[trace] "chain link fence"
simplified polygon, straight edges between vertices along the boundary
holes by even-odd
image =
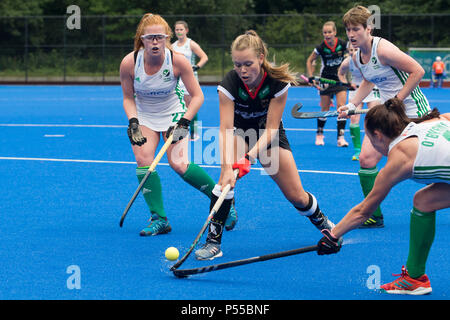
[[[81,16],[80,29],[68,29],[67,24],[68,15],[62,16],[44,16],[0,17],[0,83],[119,83],[119,64],[125,55],[133,50],[133,38],[141,16]],[[170,15],[164,17],[172,27],[177,20],[185,20],[189,25],[189,37],[195,40],[208,55],[209,61],[199,72],[200,82],[205,83],[217,83],[232,66],[230,55],[230,46],[235,37],[248,29],[255,29],[269,46],[269,59],[274,60],[278,63],[288,62],[295,71],[304,73],[307,58],[312,51],[323,39],[321,29],[324,22],[331,20],[337,24],[339,38],[347,39],[342,22],[342,14],[294,14],[276,15],[266,14],[261,15]],[[411,14],[407,15],[383,14],[380,19],[380,29],[374,30],[374,34],[388,39],[405,51],[412,47],[450,47],[450,35],[445,32],[450,16],[446,14]]]

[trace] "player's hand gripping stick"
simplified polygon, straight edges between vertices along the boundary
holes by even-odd
[[[325,229],[320,232],[324,235],[321,239],[320,239],[317,245],[317,253],[320,255],[331,254],[339,252],[342,244],[342,238],[337,238],[333,236],[330,230],[326,229]]]

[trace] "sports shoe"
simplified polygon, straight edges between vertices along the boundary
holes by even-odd
[[[364,222],[359,228],[363,229],[364,228],[380,228],[384,227],[384,220],[383,216],[374,216],[372,215],[369,219]]]
[[[357,151],[352,157],[352,161],[359,161],[359,159],[360,151]]]
[[[237,216],[237,212],[235,208],[235,202],[234,197],[232,203],[232,204],[227,218],[225,224],[225,228],[227,231],[231,231],[235,226],[237,222],[238,218]]]
[[[316,136],[315,145],[319,146],[323,146],[325,144],[324,141],[324,135],[322,134],[316,134]]]
[[[337,146],[340,147],[348,147],[349,145],[347,141],[345,140],[344,136],[339,136],[337,142]]]
[[[381,291],[391,294],[397,294],[420,295],[430,294],[432,290],[429,279],[426,274],[425,274],[418,278],[411,278],[408,273],[405,267],[402,265],[402,273],[397,275],[393,274],[393,276],[401,276],[398,279],[390,283],[385,284],[380,287]]]
[[[315,225],[318,230],[321,231],[324,229],[327,229],[331,231],[335,226],[335,224],[330,220],[329,220],[327,216],[326,216],[320,211],[318,215],[316,217],[310,216],[308,217],[313,225]]]
[[[150,221],[150,225],[143,229],[140,233],[141,236],[148,236],[152,235],[165,234],[171,231],[171,227],[168,222],[167,218],[162,218],[160,217],[156,214],[152,214],[151,220]]]
[[[220,248],[220,243],[206,242],[201,248],[195,251],[195,253],[197,260],[212,260],[216,258],[221,257],[223,254]]]

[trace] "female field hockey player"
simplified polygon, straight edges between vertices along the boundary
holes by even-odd
[[[364,78],[354,96],[347,105],[337,108],[340,113],[340,117],[344,117],[348,109],[355,109],[370,93],[376,84],[379,90],[381,102],[386,101],[391,98],[396,97],[404,102],[407,116],[411,118],[419,118],[431,111],[428,101],[419,88],[419,83],[424,73],[423,69],[416,61],[390,42],[379,37],[371,36],[372,27],[367,23],[371,15],[369,10],[362,6],[356,6],[348,11],[343,18],[345,28],[349,40],[354,47],[358,48],[352,59]],[[377,164],[382,156],[371,144],[369,139],[364,138],[359,159],[360,169],[358,173],[362,189],[365,196],[370,192],[378,172]],[[384,227],[384,219],[381,211],[378,207],[374,214],[364,223],[363,228]]]
[[[409,252],[406,265],[398,279],[392,282],[381,286],[381,289],[388,293],[420,295],[430,293],[432,289],[428,278],[425,274],[425,267],[428,255],[434,239],[435,231],[435,219],[436,211],[450,207],[450,113],[439,115],[437,109],[420,119],[409,119],[405,113],[405,104],[399,99],[394,98],[370,109],[365,118],[365,129],[372,146],[379,152],[388,157],[387,162],[376,178],[373,189],[362,202],[350,210],[344,218],[331,231],[323,230],[324,237],[319,241],[318,254],[325,254],[336,253],[340,248],[339,238],[365,221],[379,205],[393,187],[400,182],[407,179],[428,185],[416,192],[413,199],[413,206],[410,217],[410,237]]]
[[[320,45],[315,48],[307,60],[307,69],[308,77],[312,78],[314,71],[314,66],[313,62],[319,57],[321,58],[322,67],[321,68],[321,77],[338,81],[338,69],[345,57],[346,47],[346,43],[342,40],[336,37],[337,31],[334,21],[329,21],[324,24],[322,29],[324,40]],[[336,102],[338,106],[345,105],[347,97],[347,88],[339,85],[329,85],[324,90],[313,81],[313,85],[320,90],[320,105],[322,111],[328,111],[332,102],[333,97],[336,96]],[[337,119],[337,147],[347,147],[348,145],[344,137],[346,119]],[[327,118],[317,118],[317,124],[316,145],[324,145],[324,137],[323,132]]]
[[[249,172],[253,159],[258,159],[268,175],[275,181],[286,198],[303,216],[307,216],[310,220],[319,230],[332,228],[334,224],[322,213],[314,196],[303,189],[296,165],[281,120],[287,99],[287,93],[291,83],[296,83],[295,76],[290,72],[287,64],[280,66],[275,66],[267,60],[268,50],[261,38],[252,29],[237,37],[231,45],[231,53],[234,69],[228,73],[218,87],[220,114],[220,131],[221,171],[220,180],[213,190],[212,207],[221,193],[221,188],[229,184],[233,189],[235,185],[235,178],[233,170],[238,169],[240,179]],[[196,251],[196,257],[200,260],[209,260],[222,256],[221,245],[223,226],[234,195],[234,189],[230,190],[217,213],[212,217],[206,242],[201,248]]]
[[[191,64],[196,78],[198,81],[198,76],[197,71],[201,68],[206,64],[208,60],[208,56],[202,49],[199,44],[194,41],[187,36],[189,31],[187,22],[179,20],[175,22],[174,30],[176,35],[177,39],[172,45],[172,49],[177,52],[182,53],[188,60]],[[190,127],[190,137],[192,141],[198,139],[197,131],[197,127],[198,115],[196,114],[191,122]],[[180,85],[184,92],[184,100],[187,108],[189,108],[189,105],[191,98],[188,91],[185,88],[182,81],[180,81]],[[199,59],[199,60],[196,64],[195,59],[196,55]]]
[[[165,20],[160,15],[148,13],[143,16],[137,28],[134,43],[134,51],[126,55],[120,64],[120,76],[123,93],[123,105],[126,115],[129,119],[128,134],[137,164],[136,174],[140,182],[153,161],[161,133],[165,141],[173,131],[173,143],[167,150],[167,156],[170,166],[188,183],[210,197],[215,184],[211,177],[201,168],[195,164],[188,161],[188,140],[184,138],[188,135],[190,122],[201,106],[204,100],[203,94],[198,82],[195,78],[190,63],[180,54],[174,54],[170,47],[171,29]],[[158,172],[154,171],[148,178],[143,187],[143,195],[149,207],[151,214],[150,224],[140,232],[142,236],[163,234],[172,231],[163,204],[162,189]],[[182,79],[192,99],[187,109],[182,98],[182,92],[179,87],[179,79]]]
[[[347,82],[347,75],[350,74],[352,87],[356,90],[358,86],[359,86],[363,79],[361,72],[356,67],[352,59],[353,54],[356,52],[356,48],[353,47],[349,41],[347,47],[349,54],[350,55],[346,57],[340,66],[338,72],[338,77],[341,82]],[[358,114],[350,117],[350,132],[354,149],[354,153],[352,160],[358,161],[361,149],[360,126],[360,115]],[[358,109],[362,109],[365,102],[368,108],[380,104],[378,88],[375,86],[367,97],[363,100],[361,104],[357,106]],[[355,90],[350,90],[348,96],[349,100],[353,98],[355,94]]]

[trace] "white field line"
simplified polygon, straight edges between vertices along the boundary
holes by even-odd
[[[119,164],[136,165],[136,162],[128,161],[120,161],[98,160],[74,159],[67,159],[45,158],[41,158],[19,157],[0,157],[0,160],[26,161],[37,161],[58,162],[81,163],[89,163],[112,164]],[[349,172],[328,171],[314,170],[298,170],[298,172],[303,173],[316,173],[325,174],[348,175],[357,175],[357,173]],[[198,165],[204,168],[209,168],[220,169],[220,166],[216,165]],[[263,168],[256,167],[251,169],[253,170],[263,171]],[[169,166],[169,163],[160,163],[157,165],[162,166]]]
[[[39,127],[68,128],[127,128],[127,125],[91,125],[85,124],[87,125],[65,124],[0,124],[0,127]],[[314,132],[318,129],[312,128],[283,128],[287,131],[307,131]],[[201,129],[219,129],[219,127],[215,126],[202,126]],[[324,131],[334,132],[338,129],[324,129]],[[360,131],[363,132],[363,130]]]

